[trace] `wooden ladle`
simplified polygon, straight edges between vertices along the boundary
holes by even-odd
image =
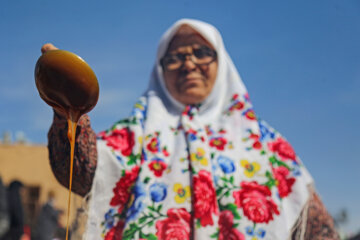
[[[81,116],[94,108],[98,100],[99,94],[99,86],[96,76],[88,64],[81,58],[75,54],[59,49],[46,51],[38,60],[35,67],[35,82],[41,98],[58,112],[67,117],[68,123],[68,138],[71,146],[70,159],[69,191],[67,216],[66,239],[68,239],[69,221],[70,205],[74,154],[76,129],[77,123]]]

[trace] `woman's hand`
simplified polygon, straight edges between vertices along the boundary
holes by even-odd
[[[53,50],[57,50],[58,48],[54,46],[54,45],[50,43],[48,43],[44,44],[41,48],[41,50],[42,54],[43,54],[48,51]]]

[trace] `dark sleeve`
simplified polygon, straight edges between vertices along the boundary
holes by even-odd
[[[96,135],[90,125],[90,120],[88,115],[83,115],[78,122],[74,155],[73,177],[72,186],[72,191],[82,196],[84,196],[90,191],[96,167],[97,161],[96,139]],[[67,188],[69,184],[70,162],[70,145],[67,136],[67,120],[63,117],[55,112],[54,113],[53,122],[48,133],[48,145],[50,165],[55,176],[60,183]]]
[[[341,240],[335,228],[333,219],[326,209],[320,198],[316,192],[313,192],[312,197],[309,203],[307,223],[306,225],[305,240]]]
[[[311,195],[307,206],[302,213],[294,227],[291,240],[297,240],[301,239],[310,240],[341,240],[335,228],[334,222],[332,218],[326,209],[317,193],[311,188]],[[304,235],[304,238],[300,237]]]

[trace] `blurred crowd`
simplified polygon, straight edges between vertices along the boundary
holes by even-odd
[[[8,186],[4,185],[0,176],[0,240],[60,240],[65,239],[65,230],[60,224],[59,219],[62,211],[55,208],[55,195],[53,192],[49,192],[47,202],[42,206],[35,219],[30,223],[26,223],[24,207],[22,199],[22,192],[24,187],[23,183],[17,180],[12,181]]]

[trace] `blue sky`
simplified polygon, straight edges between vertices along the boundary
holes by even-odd
[[[360,191],[358,186],[360,179],[359,135],[360,101],[360,2],[356,0],[280,1],[222,1],[218,0],[136,1],[49,1],[0,1],[0,134],[10,130],[14,139],[16,131],[23,131],[32,143],[46,144],[46,134],[52,120],[52,111],[40,98],[35,87],[33,72],[42,44],[50,41],[60,48],[77,53],[87,61],[98,76],[100,87],[100,97],[98,105],[90,114],[95,131],[103,130],[119,119],[127,115],[136,99],[146,88],[155,56],[158,41],[164,31],[175,21],[184,17],[200,19],[216,26],[222,34],[225,45],[248,89],[257,113],[278,130],[290,141],[314,177],[319,194],[332,214],[344,207],[350,211],[350,222],[347,229],[354,231],[360,228]]]

